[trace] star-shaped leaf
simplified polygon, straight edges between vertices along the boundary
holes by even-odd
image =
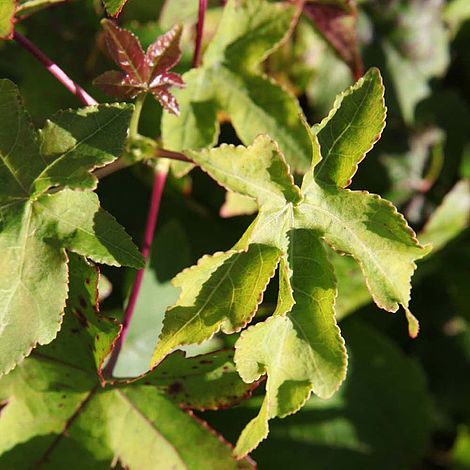
[[[122,71],[107,71],[95,79],[94,83],[108,95],[120,98],[134,98],[142,93],[150,93],[159,101],[163,108],[172,113],[178,115],[179,109],[175,97],[168,91],[172,86],[183,88],[184,84],[179,74],[170,71],[180,59],[181,55],[179,44],[182,28],[178,24],[165,34],[157,38],[155,42],[150,45],[145,53],[138,39],[133,33],[117,26],[114,22],[104,19],[102,23],[105,33],[105,38],[108,51],[114,62],[120,67]]]
[[[179,119],[165,114],[162,120],[162,137],[165,148],[177,151],[210,147],[216,143],[219,132],[217,116],[218,110],[228,114],[239,138],[246,144],[251,143],[258,133],[267,133],[277,141],[288,161],[295,169],[307,170],[310,159],[310,145],[307,133],[297,118],[300,111],[298,103],[289,93],[260,71],[260,65],[282,42],[289,33],[299,11],[293,6],[261,0],[228,0],[220,24],[203,57],[202,66],[182,75],[187,88],[174,92],[182,110]],[[191,167],[186,164],[178,163],[175,167],[179,173]]]
[[[0,132],[0,248],[2,255],[0,259],[0,374],[8,372],[38,344],[46,344],[53,340],[59,330],[68,289],[67,249],[101,263],[142,267],[142,257],[128,235],[110,214],[100,208],[98,197],[91,190],[97,186],[97,179],[90,171],[115,160],[122,151],[132,110],[132,106],[120,104],[94,106],[75,111],[60,112],[48,121],[38,137],[22,104],[16,86],[8,80],[0,80],[0,111],[5,117]]]
[[[255,199],[260,207],[258,216],[231,251],[203,258],[198,265],[177,276],[176,283],[183,290],[176,306],[167,312],[162,333],[154,354],[153,366],[178,345],[205,340],[220,329],[227,333],[239,330],[252,319],[258,304],[251,299],[260,299],[273,270],[279,265],[279,294],[277,307],[272,317],[243,331],[236,345],[235,361],[244,381],[252,382],[267,374],[266,397],[259,415],[243,431],[235,451],[239,457],[254,449],[268,433],[268,420],[276,416],[282,417],[297,411],[313,391],[318,397],[327,398],[335,392],[345,377],[347,357],[335,316],[336,281],[323,241],[341,253],[353,256],[360,266],[374,300],[381,307],[393,313],[402,305],[410,322],[410,335],[417,335],[417,322],[408,309],[411,277],[416,267],[415,260],[424,256],[428,250],[420,245],[404,219],[389,202],[367,192],[345,190],[360,162],[379,137],[385,123],[385,110],[381,77],[377,69],[373,69],[337,99],[333,109],[324,121],[310,131],[313,152],[312,163],[300,187],[295,185],[283,155],[276,143],[262,134],[249,147],[225,145],[212,150],[186,152],[189,157],[226,189]]]
[[[39,348],[14,371],[0,380],[0,399],[4,405],[0,419],[0,468],[63,468],[80,469],[87,468],[106,469],[119,463],[126,468],[219,468],[228,469],[253,468],[248,460],[237,461],[233,459],[230,447],[203,423],[192,418],[191,412],[184,412],[179,406],[202,409],[231,405],[250,393],[250,386],[242,382],[235,370],[230,350],[187,359],[179,353],[168,357],[158,370],[134,381],[123,381],[110,384],[100,383],[98,375],[103,360],[110,351],[120,327],[112,321],[99,315],[96,309],[97,279],[96,270],[78,255],[70,255],[71,281],[70,294],[63,327],[57,340],[49,345]]]

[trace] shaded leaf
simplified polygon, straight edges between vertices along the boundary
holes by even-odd
[[[348,374],[342,387],[332,398],[325,401],[314,395],[296,415],[272,422],[269,439],[262,443],[252,454],[253,458],[267,468],[286,468],[294,462],[298,468],[311,468],[314,455],[314,469],[326,470],[345,468],[356,470],[397,469],[413,468],[420,463],[427,453],[432,430],[432,405],[427,381],[423,370],[418,363],[400,350],[399,346],[383,334],[356,319],[343,322],[342,329],[348,348],[350,365]],[[229,439],[234,439],[238,428],[259,409],[262,397],[254,397],[237,408],[221,412],[204,414],[204,418],[221,430]]]
[[[99,316],[94,310],[96,303],[96,271],[82,259],[74,256],[71,260],[71,298],[59,338],[51,344],[36,351],[14,371],[0,381],[0,398],[8,401],[0,416],[0,466],[7,468],[27,468],[39,466],[81,468],[107,468],[118,463],[129,468],[201,468],[207,465],[217,468],[232,469],[253,467],[248,461],[236,462],[231,455],[231,449],[207,428],[205,424],[195,420],[177,405],[185,399],[183,390],[192,391],[196,406],[207,407],[218,406],[217,399],[234,401],[246,395],[250,388],[242,383],[235,371],[228,352],[187,361],[180,355],[169,357],[158,376],[150,375],[131,383],[121,382],[101,388],[96,371],[100,370],[102,359],[109,353],[114,336],[119,330],[119,326]],[[180,382],[182,395],[172,393]],[[212,396],[210,390],[217,391],[220,398]]]
[[[470,180],[460,180],[445,197],[441,204],[434,212],[423,229],[420,235],[420,239],[426,243],[431,243],[433,246],[433,251],[437,251],[458,235],[469,226],[470,220]]]
[[[2,252],[0,282],[0,373],[7,373],[38,344],[46,344],[54,339],[60,327],[68,289],[67,248],[97,261],[114,265],[125,264],[136,267],[142,266],[142,257],[122,227],[106,212],[100,208],[97,196],[89,191],[80,191],[65,188],[94,189],[98,180],[88,172],[112,161],[121,154],[126,136],[132,107],[120,104],[88,107],[75,113],[67,112],[61,114],[45,125],[40,144],[14,84],[4,79],[0,83],[0,109],[10,116],[0,130],[0,175],[3,183],[0,192],[0,248]]]
[[[221,109],[228,114],[239,138],[246,144],[251,143],[258,133],[266,133],[276,140],[288,161],[297,170],[306,170],[310,160],[308,136],[298,118],[300,110],[297,100],[269,78],[260,73],[260,63],[278,47],[289,32],[298,12],[293,6],[269,3],[263,0],[237,1],[230,0],[226,5],[216,34],[205,52],[201,67],[186,73],[183,78],[188,87],[175,93],[181,109],[181,117],[163,116],[162,125],[162,139],[165,147],[177,151],[210,147],[216,143],[219,131],[216,112]],[[183,169],[189,169],[187,163]]]

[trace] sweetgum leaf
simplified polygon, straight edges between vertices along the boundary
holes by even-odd
[[[60,327],[68,289],[67,248],[97,261],[114,265],[142,266],[142,257],[122,227],[106,212],[100,208],[97,196],[89,190],[96,186],[96,178],[88,173],[94,168],[113,161],[122,151],[132,110],[130,106],[120,104],[95,106],[74,112],[64,112],[46,124],[40,143],[20,99],[16,86],[8,80],[0,80],[0,110],[10,117],[0,129],[0,176],[3,184],[0,190],[0,248],[2,252],[0,263],[0,374],[8,372],[38,344],[46,344],[54,339]]]
[[[98,375],[104,357],[109,353],[120,326],[96,313],[97,271],[80,257],[73,255],[70,262],[72,275],[69,301],[63,327],[56,341],[36,351],[14,371],[0,381],[0,399],[7,401],[0,418],[0,467],[5,468],[31,468],[43,465],[50,468],[108,468],[118,462],[126,468],[204,468],[207,464],[212,468],[234,469],[252,467],[248,461],[237,462],[232,458],[230,448],[201,423],[195,420],[178,406],[182,402],[202,408],[216,407],[243,398],[251,389],[239,379],[228,352],[186,360],[179,354],[168,357],[158,375],[150,374],[131,383],[121,382],[101,387]],[[185,395],[189,392],[194,403],[188,402]]]
[[[0,39],[10,39],[12,36],[14,28],[14,21],[16,6],[16,0],[0,0]]]
[[[181,345],[202,340],[222,328],[225,333],[237,330],[227,327],[227,313],[235,305],[255,312],[256,306],[250,305],[248,294],[262,293],[261,284],[248,292],[244,289],[245,278],[224,275],[231,268],[226,263],[239,252],[237,270],[255,272],[256,264],[246,255],[258,248],[276,250],[275,268],[280,257],[279,293],[278,304],[273,316],[243,332],[236,344],[235,362],[242,377],[250,383],[266,373],[268,377],[266,397],[258,417],[251,422],[242,434],[235,450],[236,455],[243,456],[258,445],[268,432],[268,420],[276,416],[284,416],[299,410],[312,391],[321,398],[331,397],[345,377],[347,356],[336,322],[334,308],[336,289],[334,272],[322,245],[323,240],[336,250],[353,256],[361,268],[372,296],[379,307],[394,312],[402,305],[409,322],[410,336],[416,336],[418,324],[408,309],[410,293],[410,279],[416,267],[415,262],[430,250],[421,246],[404,219],[389,202],[367,192],[344,189],[355,172],[358,163],[373,146],[384,125],[385,110],[380,73],[373,69],[337,99],[334,110],[317,129],[310,131],[312,162],[300,188],[295,184],[280,148],[268,136],[260,135],[250,147],[224,145],[213,150],[187,151],[189,157],[226,189],[256,199],[260,212],[232,251],[204,258],[198,266],[185,271],[176,278],[183,291],[179,303],[167,312],[162,333],[153,358],[154,366],[172,349]],[[265,257],[258,259],[258,270],[266,268]],[[252,319],[248,310],[243,312],[244,323]]]
[[[175,95],[180,105],[180,118],[164,115],[162,121],[162,139],[165,147],[177,151],[210,147],[216,143],[219,131],[216,111],[221,110],[228,114],[239,138],[246,144],[251,143],[258,133],[267,133],[277,141],[289,163],[297,170],[306,170],[310,161],[310,146],[307,133],[297,118],[300,111],[297,101],[287,92],[269,78],[260,73],[260,64],[282,43],[296,18],[296,7],[259,0],[229,1],[226,5],[216,35],[212,39],[203,57],[202,66],[185,74],[183,78],[187,86],[184,90],[175,91]],[[191,166],[178,163],[175,167],[178,172],[187,171]]]
[[[169,71],[181,59],[181,53],[179,45],[182,29],[179,25],[174,26],[171,30],[157,38],[147,49],[145,53],[137,37],[131,32],[119,27],[112,21],[104,19],[102,23],[105,34],[105,39],[109,53],[116,64],[121,68],[122,72],[114,71],[107,71],[95,79],[94,84],[111,96],[122,98],[133,98],[142,93],[150,92],[159,101],[163,108],[174,114],[179,114],[179,109],[176,100],[169,91],[170,87],[184,87],[184,82],[178,74]]]

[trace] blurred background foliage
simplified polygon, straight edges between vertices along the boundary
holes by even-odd
[[[297,96],[310,122],[319,122],[328,112],[336,96],[368,67],[379,66],[384,77],[388,110],[387,126],[381,140],[360,167],[353,187],[376,192],[393,201],[410,222],[422,241],[434,243],[435,250],[420,265],[414,280],[411,308],[421,321],[421,333],[417,340],[408,339],[403,318],[385,313],[372,304],[362,277],[349,257],[332,257],[338,277],[338,313],[351,359],[347,381],[333,398],[325,402],[313,397],[299,414],[273,423],[270,437],[252,454],[260,468],[281,469],[293,464],[298,468],[333,469],[470,469],[470,232],[468,228],[470,207],[470,0],[462,0],[349,0],[308,2],[291,38],[265,62],[265,71]],[[136,375],[145,371],[160,329],[165,308],[174,302],[178,293],[169,280],[182,269],[194,263],[201,255],[230,248],[251,221],[253,208],[242,199],[225,197],[224,191],[197,169],[182,179],[171,178],[166,188],[152,254],[131,329],[116,371],[120,375]],[[57,4],[23,19],[16,28],[32,40],[99,101],[109,100],[90,84],[94,78],[112,65],[105,52],[99,22],[104,13],[99,0],[75,0]],[[0,75],[16,81],[38,126],[57,109],[80,106],[74,98],[28,54],[12,42],[0,42]],[[198,4],[197,0],[129,0],[118,21],[138,35],[144,47],[177,22],[184,25],[182,44],[184,54],[177,71],[183,72],[191,67]],[[137,242],[142,238],[152,177],[148,168],[137,166],[103,178],[98,189],[102,203],[127,229]],[[104,267],[101,283],[102,310],[120,317],[135,273]],[[257,412],[261,399],[256,395],[234,409],[200,414],[233,443],[244,424]],[[161,111],[154,100],[146,100],[140,131],[152,138],[159,137]],[[207,14],[204,44],[209,43],[220,18],[223,2],[211,0]],[[234,344],[234,337],[218,337],[188,352],[193,354]],[[276,289],[271,288],[259,312],[260,318],[273,310]],[[233,128],[224,121],[220,141],[239,143]]]

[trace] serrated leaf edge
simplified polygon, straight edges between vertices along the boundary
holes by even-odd
[[[342,190],[346,188],[351,184],[360,164],[381,137],[386,124],[386,120],[388,109],[385,104],[385,89],[382,76],[379,69],[376,67],[371,67],[357,82],[338,95],[336,97],[332,108],[326,117],[319,123],[312,126],[309,130],[316,136],[334,116],[340,107],[343,99],[362,87],[365,81],[365,78],[368,73],[374,73],[378,78],[381,91],[381,100],[384,110],[383,120],[381,122],[381,130],[373,139],[369,147],[355,164],[353,171],[349,179],[344,186],[341,186]],[[317,138],[318,144],[320,148],[320,155],[321,153],[321,146]],[[315,166],[319,165],[322,158]]]
[[[43,342],[39,341],[34,342],[26,351],[22,353],[14,359],[10,360],[10,365],[6,367],[3,371],[0,371],[0,378],[6,375],[16,368],[21,362],[31,354],[33,350],[39,346],[49,344],[56,339],[62,327],[67,301],[69,297],[69,284],[70,278],[69,265],[69,261],[66,250],[63,247],[61,250],[65,258],[64,262],[66,267],[66,294],[63,303],[62,309],[59,314],[59,320],[57,329],[53,337]]]
[[[280,251],[278,260],[270,276],[263,289],[260,293],[257,302],[253,311],[249,318],[240,326],[234,329],[224,330],[223,321],[211,335],[200,341],[196,342],[180,342],[177,347],[187,345],[199,345],[212,338],[221,331],[225,334],[237,333],[244,329],[252,320],[255,316],[264,297],[264,294],[271,280],[275,274],[282,254]],[[212,255],[205,255],[199,259],[196,265],[186,268],[172,280],[172,284],[177,287],[181,287],[175,283],[179,275],[197,268],[201,264],[204,259],[209,258],[220,257],[229,253],[232,255],[246,253],[249,248],[249,244],[245,250],[229,250],[225,252],[217,252]],[[166,310],[163,325],[164,326],[168,318],[167,314],[174,308],[178,307],[178,304],[183,294],[181,293],[175,305]],[[159,362],[154,363],[152,359],[150,371],[159,365],[170,353],[167,353]],[[162,332],[159,336],[157,346],[160,341],[163,333],[163,327]]]

